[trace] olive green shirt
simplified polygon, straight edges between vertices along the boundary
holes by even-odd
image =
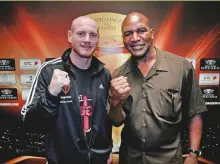
[[[128,77],[128,82],[131,88],[130,96],[125,100],[122,106],[126,116],[121,136],[120,159],[120,164],[178,164],[183,163],[180,140],[180,135],[182,123],[197,114],[207,111],[201,92],[200,88],[196,79],[194,67],[187,60],[182,57],[160,50],[156,48],[156,61],[145,78],[143,76],[138,67],[136,62],[132,57],[113,73],[113,78],[121,76],[125,76]]]

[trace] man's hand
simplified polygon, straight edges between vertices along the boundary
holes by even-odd
[[[184,164],[198,164],[198,158],[196,154],[192,153],[190,153],[188,157],[185,159]]]
[[[49,91],[52,95],[57,96],[61,91],[63,87],[69,85],[70,83],[70,79],[67,72],[57,69],[56,68],[53,72],[52,78],[50,84],[48,88]]]
[[[115,107],[119,106],[122,102],[123,101],[129,96],[130,92],[130,87],[128,82],[127,81],[127,77],[119,76],[121,77],[116,78],[112,80],[111,81],[111,87],[110,91],[111,97],[111,104],[114,108]]]

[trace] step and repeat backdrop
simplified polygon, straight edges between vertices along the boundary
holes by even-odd
[[[220,9],[220,2],[122,2],[90,2],[0,2],[1,7],[0,24],[0,162],[6,161],[16,157],[24,155],[43,156],[45,151],[43,144],[44,134],[26,132],[22,127],[21,122],[21,109],[26,100],[37,69],[46,61],[59,57],[69,45],[67,39],[67,31],[70,27],[72,19],[82,15],[87,15],[95,19],[98,23],[100,27],[100,38],[97,49],[94,54],[98,58],[105,63],[107,68],[112,72],[126,61],[131,56],[123,46],[121,30],[121,24],[126,15],[131,12],[136,11],[140,12],[148,16],[155,31],[154,45],[161,49],[169,51],[183,57],[190,61],[196,70],[196,75],[204,97],[209,112],[204,115],[204,124],[202,142],[203,157],[216,163],[220,163],[220,118],[219,76],[220,70],[220,17],[218,16]],[[114,143],[113,152],[118,154],[120,143],[120,133],[123,126],[118,128],[113,127],[113,139]],[[188,142],[188,133],[186,128],[182,136],[183,152],[187,154]]]

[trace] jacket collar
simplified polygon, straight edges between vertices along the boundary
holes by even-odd
[[[105,64],[103,63],[94,56],[93,55],[91,63],[91,67],[93,71],[93,75],[94,74],[100,71],[104,68]],[[69,49],[65,50],[62,56],[62,61],[63,61],[65,66],[69,69],[73,71],[74,74],[74,70],[73,68],[72,70],[73,66],[70,59],[71,48],[67,48]]]

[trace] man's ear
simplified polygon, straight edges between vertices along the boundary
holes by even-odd
[[[154,29],[152,28],[150,29],[151,35],[151,39],[154,39]]]
[[[68,38],[68,42],[71,43],[72,43],[72,33],[69,29],[67,33]]]

